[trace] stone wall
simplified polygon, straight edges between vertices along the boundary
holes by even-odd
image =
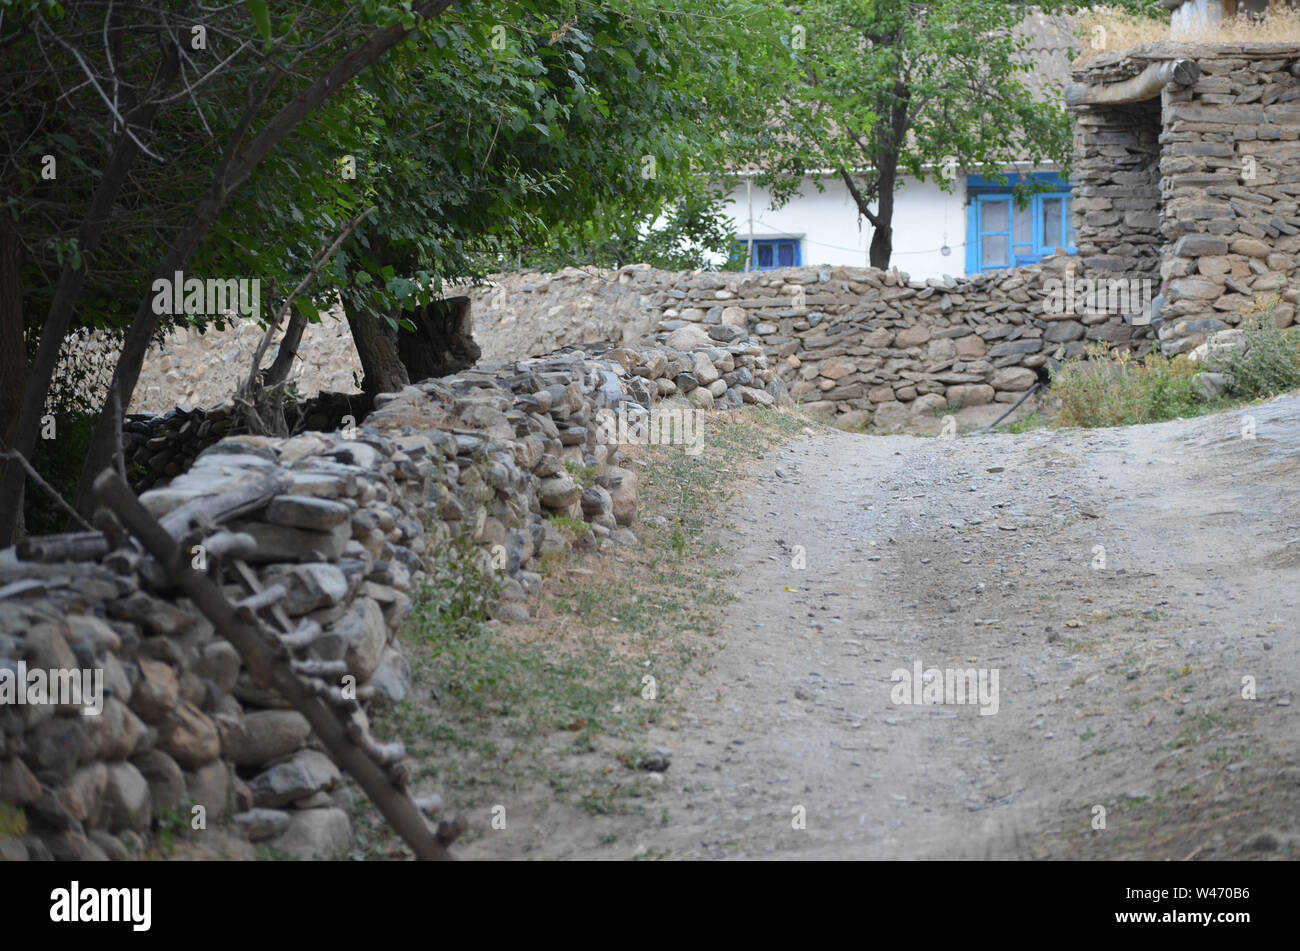
[[[637,300],[645,313],[636,326],[648,325],[659,340],[675,347],[722,342],[748,334],[761,343],[793,398],[811,414],[853,429],[937,431],[951,412],[960,428],[989,424],[1030,388],[1046,365],[1082,354],[1090,343],[1102,341],[1144,353],[1151,347],[1151,332],[1138,314],[1065,302],[1066,292],[1085,285],[1085,273],[1077,258],[1060,255],[1035,266],[965,277],[911,281],[905,273],[866,268],[799,267],[752,273],[665,272],[637,266],[593,276],[576,270],[555,275],[522,275],[518,280],[535,290],[514,289],[482,305],[477,331],[490,338],[500,318],[518,327],[543,320],[558,307],[575,315],[596,311],[611,286],[626,286],[625,299]]]
[[[1080,111],[1074,118],[1075,160],[1072,206],[1079,258],[1087,269],[1109,275],[1150,279],[1159,284],[1161,247],[1160,106],[1158,101]]]
[[[1029,387],[1040,368],[1081,354],[1089,343],[1103,340],[1144,353],[1151,345],[1150,328],[1113,309],[1051,305],[1050,292],[1073,289],[1086,280],[1078,259],[1058,256],[1032,267],[966,277],[911,281],[905,273],[865,268],[800,267],[761,272],[668,272],[635,265],[612,271],[567,270],[554,274],[524,273],[499,277],[499,283],[472,291],[476,338],[487,354],[498,353],[507,345],[533,355],[580,344],[615,345],[647,337],[681,351],[696,346],[724,346],[747,338],[760,344],[783,387],[811,413],[851,428],[933,430],[951,408],[961,427],[988,424]],[[224,430],[229,392],[219,388],[202,392],[207,410],[185,407],[162,420],[141,415],[129,425],[132,455],[160,454],[148,467],[169,476]],[[232,346],[213,331],[188,343],[186,359],[203,361]],[[335,360],[355,359],[344,323],[341,336],[328,330],[319,336],[341,351]],[[303,375],[300,390],[309,395],[328,378]],[[343,397],[332,394],[328,426],[336,426]],[[303,355],[308,367],[321,364],[320,356],[308,348]],[[214,405],[216,420],[198,436]],[[163,381],[162,398],[178,392]],[[172,434],[190,424],[182,441]]]
[[[686,278],[683,297],[668,296],[660,333],[679,345],[700,329],[695,321],[745,324],[777,363],[779,377],[806,412],[850,429],[937,431],[944,415],[953,414],[959,427],[984,425],[994,420],[1037,381],[1037,368],[1082,351],[1087,339],[1129,340],[1121,321],[1090,326],[1045,312],[1044,282],[1064,275],[1065,257],[1042,267],[988,273],[971,278],[913,281],[898,272],[863,268],[797,268],[743,275],[697,275]]]
[[[498,276],[492,283],[472,288],[448,288],[448,294],[469,293],[476,340],[482,349],[481,363],[501,363],[523,356],[547,354],[568,345],[600,341],[635,344],[646,339],[658,318],[641,298],[654,290],[642,282],[633,284],[636,268],[613,271],[567,269],[555,274],[522,273]],[[251,321],[234,318],[226,329],[183,329],[170,332],[146,356],[129,412],[143,416],[161,415],[181,406],[187,411],[226,402],[246,378],[264,329]],[[296,392],[304,400],[325,392],[359,392],[363,373],[341,305],[325,313],[321,322],[306,327],[288,380]],[[67,349],[103,351],[108,374],[97,389],[104,390],[120,345],[101,333],[72,341]],[[275,337],[268,352],[273,355],[280,339]]]
[[[205,408],[180,406],[160,415],[130,414],[123,424],[123,448],[126,456],[128,481],[139,491],[162,485],[189,469],[201,453],[227,436],[246,432],[229,400]],[[330,432],[364,420],[373,408],[373,400],[363,394],[346,394],[325,392],[305,401],[285,403],[285,419],[291,433],[305,430]]]
[[[190,826],[195,805],[210,830],[230,819],[239,834],[295,857],[330,857],[348,846],[351,799],[332,760],[312,743],[307,720],[278,696],[252,682],[237,653],[190,602],[154,579],[125,551],[77,562],[47,563],[17,560],[11,548],[0,562],[0,671],[102,671],[101,712],[44,703],[0,704],[0,800],[23,809],[29,834],[0,840],[7,857],[90,859],[139,857],[153,842],[152,832],[168,821]],[[429,540],[419,517],[429,461],[411,446],[369,432],[348,443],[337,436],[309,435],[278,441],[246,436],[230,437],[213,446],[170,486],[143,494],[144,506],[159,518],[184,503],[277,470],[289,474],[294,485],[264,509],[227,526],[255,537],[258,551],[249,560],[263,585],[279,582],[288,592],[278,604],[291,618],[316,620],[324,631],[299,659],[344,662],[368,706],[399,701],[407,689],[408,669],[394,638],[409,609]],[[233,573],[214,564],[231,598],[239,597]],[[353,719],[366,724],[364,707]]]
[[[285,439],[230,435],[201,451],[188,471],[140,497],[155,516],[271,472],[291,479],[289,491],[226,527],[254,536],[258,552],[248,558],[262,585],[282,584],[287,592],[278,604],[290,618],[316,621],[323,632],[297,658],[343,666],[356,680],[363,709],[352,715],[364,726],[369,710],[402,700],[410,673],[395,636],[435,559],[456,539],[465,539],[483,568],[501,573],[500,618],[527,620],[527,598],[542,584],[537,561],[575,547],[636,546],[637,475],[621,465],[623,443],[643,438],[622,423],[671,408],[664,398],[686,394],[668,418],[683,418],[697,406],[773,405],[772,371],[758,346],[740,343],[685,352],[652,347],[615,349],[594,357],[580,351],[474,370],[382,395],[355,433],[307,432]],[[11,548],[0,553],[0,858],[123,858],[143,854],[173,809],[188,826],[190,802],[203,806],[210,829],[229,816],[235,833],[298,857],[333,856],[349,845],[349,788],[310,734],[305,720],[276,695],[253,684],[237,653],[187,600],[160,583],[125,549],[51,563],[23,560]],[[23,670],[102,671],[102,710],[86,716],[78,705],[18,704],[2,692]],[[231,566],[214,561],[209,566],[237,598]],[[174,438],[196,440],[213,413]]]
[[[1276,293],[1274,316],[1281,327],[1294,322],[1296,255],[1300,248],[1300,79],[1289,70],[1300,50],[1290,43],[1195,44],[1160,43],[1097,56],[1073,73],[1076,83],[1107,84],[1135,77],[1151,62],[1180,58],[1195,60],[1201,75],[1191,86],[1167,85],[1159,98],[1130,106],[1078,106],[1073,111],[1079,138],[1075,211],[1080,253],[1089,267],[1146,272],[1158,258],[1165,299],[1159,331],[1162,350],[1169,355],[1187,352],[1203,342],[1208,334],[1239,323],[1243,313],[1266,303]],[[1159,169],[1159,216],[1149,216],[1147,207],[1153,173]],[[1153,136],[1158,134],[1158,165],[1151,166]]]

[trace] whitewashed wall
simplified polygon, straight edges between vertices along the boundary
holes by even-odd
[[[803,265],[833,265],[866,266],[873,229],[864,219],[860,228],[856,207],[843,182],[837,178],[823,178],[824,191],[819,192],[810,177],[799,193],[777,211],[771,208],[771,195],[765,188],[753,187],[753,238],[800,237]],[[965,273],[965,188],[960,179],[952,193],[945,193],[934,183],[906,179],[897,193],[894,220],[894,250],[891,264],[915,278],[959,276]],[[733,219],[738,236],[744,241],[750,232],[746,186],[742,183],[729,197],[727,210]],[[946,244],[951,252],[945,256],[940,249]]]
[[[1222,20],[1222,0],[1187,0],[1183,5],[1171,13],[1171,36],[1176,39],[1194,34],[1199,30],[1217,27]]]

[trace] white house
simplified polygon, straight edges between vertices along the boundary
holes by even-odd
[[[1069,186],[1052,166],[1021,166],[1006,173],[1036,176],[1050,186],[1023,209],[1016,209],[1010,197],[1011,188],[970,175],[956,174],[951,192],[944,192],[936,182],[904,178],[896,195],[892,265],[916,278],[956,276],[1032,263],[1062,247],[1073,251]],[[799,193],[780,208],[773,208],[769,191],[744,180],[729,194],[727,208],[740,244],[747,247],[752,237],[754,248],[753,268],[762,270],[791,265],[867,265],[873,228],[860,216],[844,182],[832,173],[807,175]],[[1035,67],[1024,79],[1038,95],[1061,97],[1060,86],[1069,81],[1073,19],[1034,12],[1021,24],[1032,40],[1026,50]]]

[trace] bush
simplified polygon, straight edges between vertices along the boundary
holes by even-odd
[[[1096,427],[1139,424],[1201,414],[1205,409],[1195,380],[1198,367],[1181,354],[1171,360],[1151,353],[1139,364],[1128,350],[1111,350],[1105,342],[1088,347],[1084,358],[1068,362],[1053,376],[1052,393],[1061,399],[1061,411],[1056,423],[1062,426]]]
[[[503,584],[491,565],[489,556],[466,537],[462,536],[438,550],[430,560],[429,580],[419,594],[419,605],[412,624],[418,635],[427,640],[444,639],[449,636],[463,638],[480,636],[500,593]]]
[[[1274,318],[1275,303],[1262,311],[1246,315],[1239,327],[1245,331],[1245,349],[1215,353],[1207,359],[1207,367],[1230,376],[1230,390],[1236,395],[1250,399],[1271,396],[1300,387],[1300,333],[1294,328],[1284,331],[1278,327]]]

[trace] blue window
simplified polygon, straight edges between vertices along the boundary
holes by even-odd
[[[1062,247],[1070,254],[1076,254],[1076,238],[1071,223],[1069,186],[1055,173],[1035,173],[1033,178],[1048,186],[1048,190],[1033,195],[1023,208],[1018,208],[1012,198],[1010,181],[1006,187],[974,175],[968,178],[967,273],[1034,264]]]
[[[753,255],[752,270],[767,270],[782,267],[800,266],[802,262],[801,257],[800,240],[796,238],[779,238],[775,239],[754,239],[753,244]],[[743,263],[748,252],[748,241],[739,241],[732,255]]]

